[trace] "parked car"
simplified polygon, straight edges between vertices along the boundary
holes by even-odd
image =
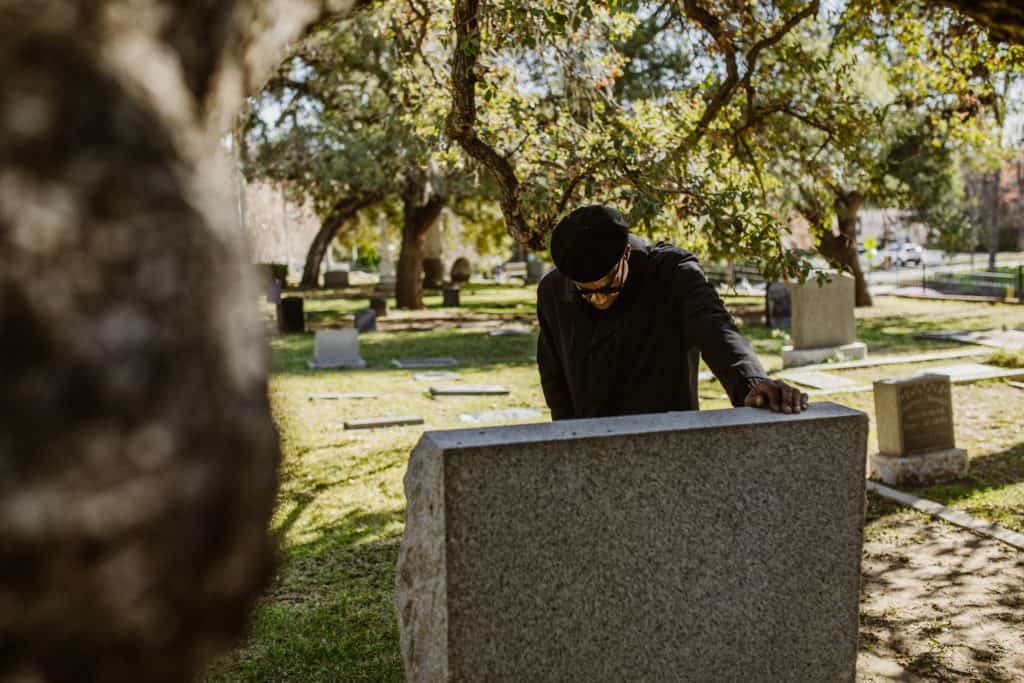
[[[919,266],[923,259],[923,249],[920,245],[909,242],[894,243],[887,246],[885,252],[892,264],[900,267],[910,265],[915,266]]]

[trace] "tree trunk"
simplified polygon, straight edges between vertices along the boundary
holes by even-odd
[[[988,269],[991,273],[996,271],[997,263],[997,253],[999,248],[1000,226],[1000,201],[1001,167],[992,174],[989,198],[988,225]]]
[[[819,234],[819,251],[833,267],[851,273],[855,279],[855,305],[859,307],[873,306],[873,302],[858,257],[856,246],[856,226],[857,214],[864,198],[858,191],[836,195],[833,203],[838,223],[838,234],[834,234],[826,226]]]
[[[327,249],[341,227],[360,211],[370,206],[379,200],[379,196],[361,196],[357,197],[347,197],[338,201],[324,220],[307,253],[301,284],[305,288],[316,288],[318,284],[321,265]]]
[[[253,285],[226,182],[211,182],[212,161],[239,105],[276,63],[286,43],[331,9],[354,4],[311,0],[196,2],[94,0],[90,2],[0,3],[0,89],[6,96],[0,127],[0,320],[7,352],[0,357],[4,390],[0,396],[0,567],[1,680],[66,681],[192,681],[244,631],[248,611],[271,577],[275,542],[268,531],[275,497],[279,447],[267,396],[266,348]],[[160,88],[144,88],[157,72]]]
[[[425,204],[417,205],[414,198],[407,196],[405,203],[401,246],[396,275],[396,304],[398,308],[418,310],[424,308],[423,297],[423,240],[426,233],[439,218],[445,203],[441,197],[431,196]]]

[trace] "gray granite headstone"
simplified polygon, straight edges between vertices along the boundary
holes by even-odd
[[[376,323],[376,312],[372,309],[360,309],[355,312],[354,317],[354,326],[360,333],[365,332],[372,332],[377,330]]]
[[[790,288],[783,282],[773,282],[768,285],[765,296],[767,325],[772,328],[787,329],[791,328],[791,321],[792,313]]]
[[[460,298],[460,288],[456,287],[446,287],[443,291],[443,307],[461,307]]]
[[[358,331],[353,328],[318,330],[315,337],[314,359],[308,362],[309,367],[316,369],[345,368],[366,368],[366,362],[360,357]]]
[[[282,301],[282,295],[283,287],[280,281],[276,279],[269,279],[267,282],[266,301],[269,303],[278,304]]]
[[[412,454],[405,478],[407,520],[397,568],[395,597],[405,669],[408,681],[855,681],[868,421],[864,413],[822,402],[795,416],[750,409],[671,413],[425,433]]]
[[[846,273],[829,272],[830,281],[820,284],[814,275],[801,285],[791,285],[792,307],[792,336],[794,348],[798,350],[840,346],[856,342],[854,307],[854,279]]]

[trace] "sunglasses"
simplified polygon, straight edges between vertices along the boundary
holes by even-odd
[[[611,285],[599,288],[583,290],[576,285],[576,294],[581,297],[588,300],[595,295],[609,295],[619,293],[624,289],[624,285],[612,286]]]
[[[608,285],[603,287],[591,289],[582,289],[579,285],[574,283],[577,296],[589,301],[593,297],[597,295],[610,295],[620,293],[625,287],[625,283],[621,281],[619,285]],[[613,272],[614,274],[613,281],[621,276],[624,259],[623,257],[616,265]]]

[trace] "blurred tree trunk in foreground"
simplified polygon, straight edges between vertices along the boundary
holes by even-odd
[[[0,450],[0,679],[32,681],[186,681],[241,635],[250,605],[271,574],[273,549],[268,533],[280,454],[267,400],[264,342],[239,238],[227,171],[216,163],[219,137],[244,96],[271,70],[284,43],[329,12],[351,9],[352,2],[317,0],[229,0],[213,3],[39,0],[0,5],[0,326],[3,330]]]

